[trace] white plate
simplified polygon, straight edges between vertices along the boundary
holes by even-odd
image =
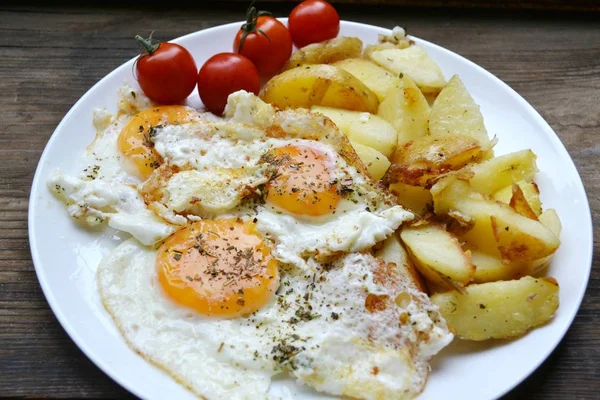
[[[456,395],[463,399],[486,399],[500,397],[533,372],[557,345],[569,327],[579,308],[589,277],[592,255],[592,228],[589,207],[581,180],[569,155],[551,128],[525,100],[509,87],[487,71],[460,56],[426,41],[414,39],[438,62],[447,78],[458,73],[481,108],[489,133],[498,137],[497,155],[530,147],[537,154],[540,172],[537,177],[544,206],[556,209],[563,223],[562,243],[547,273],[560,282],[560,307],[552,322],[515,341],[492,343],[472,343],[456,341],[435,359],[429,381],[421,399],[432,399]],[[98,247],[114,248],[120,239],[114,232],[91,233],[77,226],[68,216],[64,208],[46,189],[45,181],[54,168],[59,167],[66,171],[73,171],[78,156],[93,138],[92,109],[98,107],[116,110],[116,89],[126,81],[133,85],[132,60],[113,71],[88,91],[65,116],[50,139],[38,165],[31,192],[29,215],[29,233],[31,250],[38,278],[49,304],[64,328],[86,355],[107,374],[137,396],[147,399],[178,398],[191,400],[194,396],[160,370],[149,364],[127,347],[99,300],[95,284],[95,271],[100,258],[107,250]],[[191,50],[199,66],[214,53],[230,51],[232,39],[241,22],[201,31],[173,40]],[[378,33],[390,33],[386,29],[350,22],[342,22],[340,35],[358,36],[366,43],[376,43]],[[289,385],[291,394],[299,393],[298,398],[314,398],[314,394]],[[195,92],[189,99],[191,105],[200,106],[199,96]],[[277,382],[275,390],[280,391],[287,382]]]

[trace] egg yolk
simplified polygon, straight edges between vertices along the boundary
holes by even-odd
[[[128,124],[124,127],[119,136],[118,141],[118,147],[121,153],[132,162],[136,166],[140,176],[144,180],[148,178],[152,172],[162,164],[162,159],[158,153],[154,150],[151,138],[153,128],[158,125],[165,124],[174,124],[190,122],[197,118],[197,114],[183,106],[174,105],[176,106],[164,106],[156,107],[142,111],[135,115]]]
[[[180,304],[189,307],[206,316],[235,317],[248,314],[258,310],[267,303],[278,287],[278,261],[271,256],[270,250],[258,235],[252,222],[233,220],[204,220],[196,222],[170,236],[159,249],[156,260],[159,282],[171,299]]]
[[[263,158],[277,168],[277,173],[274,179],[270,180],[266,185],[267,201],[292,213],[314,216],[323,215],[334,211],[340,199],[337,189],[337,184],[333,182],[326,164],[327,155],[315,149],[297,146],[286,146],[270,150]]]

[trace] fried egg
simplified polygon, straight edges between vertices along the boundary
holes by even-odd
[[[288,267],[281,276],[278,290],[262,305],[274,282],[267,262],[257,272],[262,278],[234,282],[235,287],[218,293],[223,297],[212,300],[216,289],[228,282],[229,276],[216,266],[217,276],[212,276],[209,252],[218,251],[216,242],[206,246],[203,255],[196,248],[188,255],[186,246],[180,247],[179,272],[171,272],[175,280],[191,278],[194,286],[167,290],[191,290],[193,294],[177,293],[177,298],[196,298],[191,307],[184,307],[171,296],[165,296],[164,276],[156,273],[155,259],[175,257],[179,253],[172,251],[164,255],[131,240],[120,245],[101,265],[97,276],[103,301],[128,343],[151,362],[165,369],[178,381],[200,396],[210,399],[248,399],[267,398],[271,378],[285,371],[301,383],[330,394],[369,399],[397,399],[413,397],[421,391],[428,373],[427,360],[453,339],[439,313],[423,293],[416,291],[390,266],[368,254],[350,253],[322,267],[312,262],[313,272]],[[217,316],[222,305],[232,316],[251,303],[256,310],[249,315],[226,319],[207,318],[211,307],[217,305]],[[204,258],[199,264],[189,265],[189,257]],[[247,248],[256,249],[256,243],[249,243]]]
[[[453,339],[436,307],[393,266],[371,255],[373,246],[395,232],[401,224],[414,218],[383,188],[372,180],[344,135],[326,117],[303,110],[277,110],[244,90],[230,95],[223,119],[183,106],[154,106],[140,93],[126,87],[120,90],[119,112],[115,115],[97,109],[94,120],[98,133],[81,160],[79,173],[73,176],[57,170],[48,180],[48,186],[66,205],[71,216],[89,226],[106,225],[133,235],[102,261],[98,269],[98,285],[102,300],[130,347],[202,398],[269,398],[271,378],[284,373],[318,391],[341,396],[370,399],[413,397],[420,393],[428,375],[428,360]]]

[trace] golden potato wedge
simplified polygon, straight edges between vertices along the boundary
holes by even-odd
[[[281,70],[284,71],[305,65],[320,64],[331,64],[344,59],[361,57],[363,48],[363,43],[358,37],[345,37],[343,36],[321,42],[307,45],[295,52]]]
[[[339,68],[329,65],[316,64],[303,66],[286,71],[274,77],[266,83],[259,96],[262,100],[281,109],[294,108],[309,108],[314,105],[319,105],[358,111],[363,111],[373,113],[377,112],[379,101],[376,95],[354,76]]]
[[[374,149],[356,142],[350,141],[356,153],[373,179],[378,180],[382,178],[385,174],[390,165],[390,162],[386,156]]]
[[[538,218],[541,223],[553,232],[556,236],[560,236],[562,229],[562,225],[559,217],[555,209],[546,209],[540,214]]]
[[[437,97],[431,110],[429,126],[431,134],[436,136],[451,135],[457,134],[470,136],[478,140],[483,148],[491,151],[492,145],[488,135],[480,109],[471,96],[458,76],[454,75]]]
[[[378,115],[390,122],[396,129],[398,133],[398,146],[428,134],[429,128],[429,117],[430,109],[427,101],[419,89],[411,79],[404,74],[389,91],[387,96],[379,106]]]
[[[411,282],[413,286],[421,291],[426,293],[428,292],[427,287],[422,277],[414,265],[407,252],[396,233],[394,233],[384,241],[382,247],[374,255],[388,263],[394,263],[405,278],[406,278],[407,282]]]
[[[377,95],[380,101],[383,101],[392,87],[394,87],[398,78],[385,69],[380,67],[369,60],[358,58],[349,58],[333,63],[333,65],[346,71],[355,76]]]
[[[350,141],[371,147],[389,158],[395,152],[397,141],[397,135],[396,131],[392,125],[381,117],[373,114],[362,112],[345,110],[319,106],[312,106],[311,112],[318,112],[324,115],[333,121],[342,132],[348,137]]]
[[[395,48],[376,50],[369,49],[368,57],[377,64],[396,75],[404,74],[410,77],[424,93],[434,93],[438,92],[445,86],[446,82],[445,78],[441,70],[434,60],[428,55],[422,47],[416,46],[410,46],[403,49]]]
[[[520,180],[514,184],[519,186],[529,206],[536,216],[539,216],[542,212],[542,207],[539,189],[535,182],[523,180]],[[513,194],[513,185],[507,186],[495,192],[492,197],[496,200],[508,204],[510,204]]]
[[[540,274],[549,264],[553,255],[550,255],[534,261],[506,263],[501,260],[499,255],[493,256],[477,250],[467,250],[471,252],[471,258],[473,263],[476,267],[476,271],[473,280],[476,283],[482,283],[500,280],[509,280],[524,276]],[[545,218],[548,218],[548,225],[545,224],[555,235],[560,236],[560,222],[557,215],[551,211]]]
[[[548,266],[554,254],[550,255],[530,262],[519,263],[515,266],[518,268],[518,275],[524,276],[527,275],[537,275],[543,272]],[[547,209],[538,217],[540,222],[554,233],[559,238],[562,229],[560,220],[555,210],[553,209]]]
[[[524,150],[507,154],[490,159],[477,164],[471,165],[464,169],[461,179],[468,179],[469,183],[474,190],[483,194],[492,195],[502,188],[510,186],[512,196],[512,184],[522,180],[531,181],[538,171],[536,161],[536,155],[530,150]]]
[[[464,239],[476,249],[492,255],[500,255],[504,262],[525,262],[537,260],[550,255],[558,248],[560,241],[558,237],[541,223],[518,214],[507,205],[496,201],[473,191],[467,182],[459,180],[452,176],[448,176],[438,181],[431,189],[435,213],[439,215],[446,215],[454,211],[469,217],[475,222],[472,229],[464,235]]]
[[[383,101],[389,92],[396,84],[397,77],[385,69],[382,68],[371,61],[360,58],[349,58],[332,64],[337,67],[349,72],[356,77],[377,95],[379,101]]]
[[[491,255],[478,250],[468,250],[471,254],[472,261],[476,268],[475,273],[473,278],[473,282],[478,283],[494,282],[500,280],[509,280],[515,277],[521,269],[520,267],[510,263],[505,263],[497,256]]]
[[[389,185],[389,191],[396,196],[399,203],[411,211],[419,215],[422,215],[432,208],[433,203],[430,191],[419,186],[412,186],[400,182]]]
[[[539,259],[547,256],[553,253],[559,246],[559,239],[548,228],[536,221],[522,216],[516,213],[509,213],[507,209],[503,211],[490,216],[491,220],[492,231],[497,244],[498,249],[504,261],[511,262],[525,262]]]
[[[541,278],[525,277],[518,280],[494,282],[470,285],[465,289],[466,293],[462,294],[455,292],[437,293],[431,296],[431,301],[440,307],[440,312],[459,338],[477,341],[492,339],[502,339],[520,336],[533,328],[543,324],[551,320],[559,305],[559,285],[553,278]]]
[[[536,213],[532,209],[520,186],[515,183],[512,187],[512,196],[509,204],[512,209],[519,214],[534,220],[538,220]]]
[[[387,181],[391,183],[400,182],[414,186],[431,187],[438,177],[451,171],[462,169],[466,164],[478,161],[482,155],[482,149],[478,141],[471,137],[462,135],[453,136],[427,136],[416,139],[405,144],[398,148],[392,159],[392,165],[386,177]]]
[[[449,281],[464,285],[470,282],[475,272],[475,268],[468,254],[464,252],[458,240],[444,229],[440,224],[429,224],[418,226],[408,226],[403,228],[400,234],[402,240],[406,245],[418,268],[425,278],[437,284],[447,285]]]

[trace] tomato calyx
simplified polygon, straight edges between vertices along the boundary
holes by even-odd
[[[160,44],[160,42],[156,42],[158,41],[152,39],[152,36],[153,32],[152,32],[147,39],[142,37],[143,36],[137,35],[136,34],[135,39],[140,47],[143,51],[143,54],[151,55],[159,48]]]
[[[264,36],[270,44],[271,40],[267,34],[261,29],[257,27],[258,18],[262,16],[271,16],[272,14],[267,11],[258,11],[254,5],[255,1],[252,1],[246,13],[246,22],[241,26],[241,30],[243,31],[238,48],[238,53],[241,53],[246,37],[250,34],[255,32],[260,34]]]

